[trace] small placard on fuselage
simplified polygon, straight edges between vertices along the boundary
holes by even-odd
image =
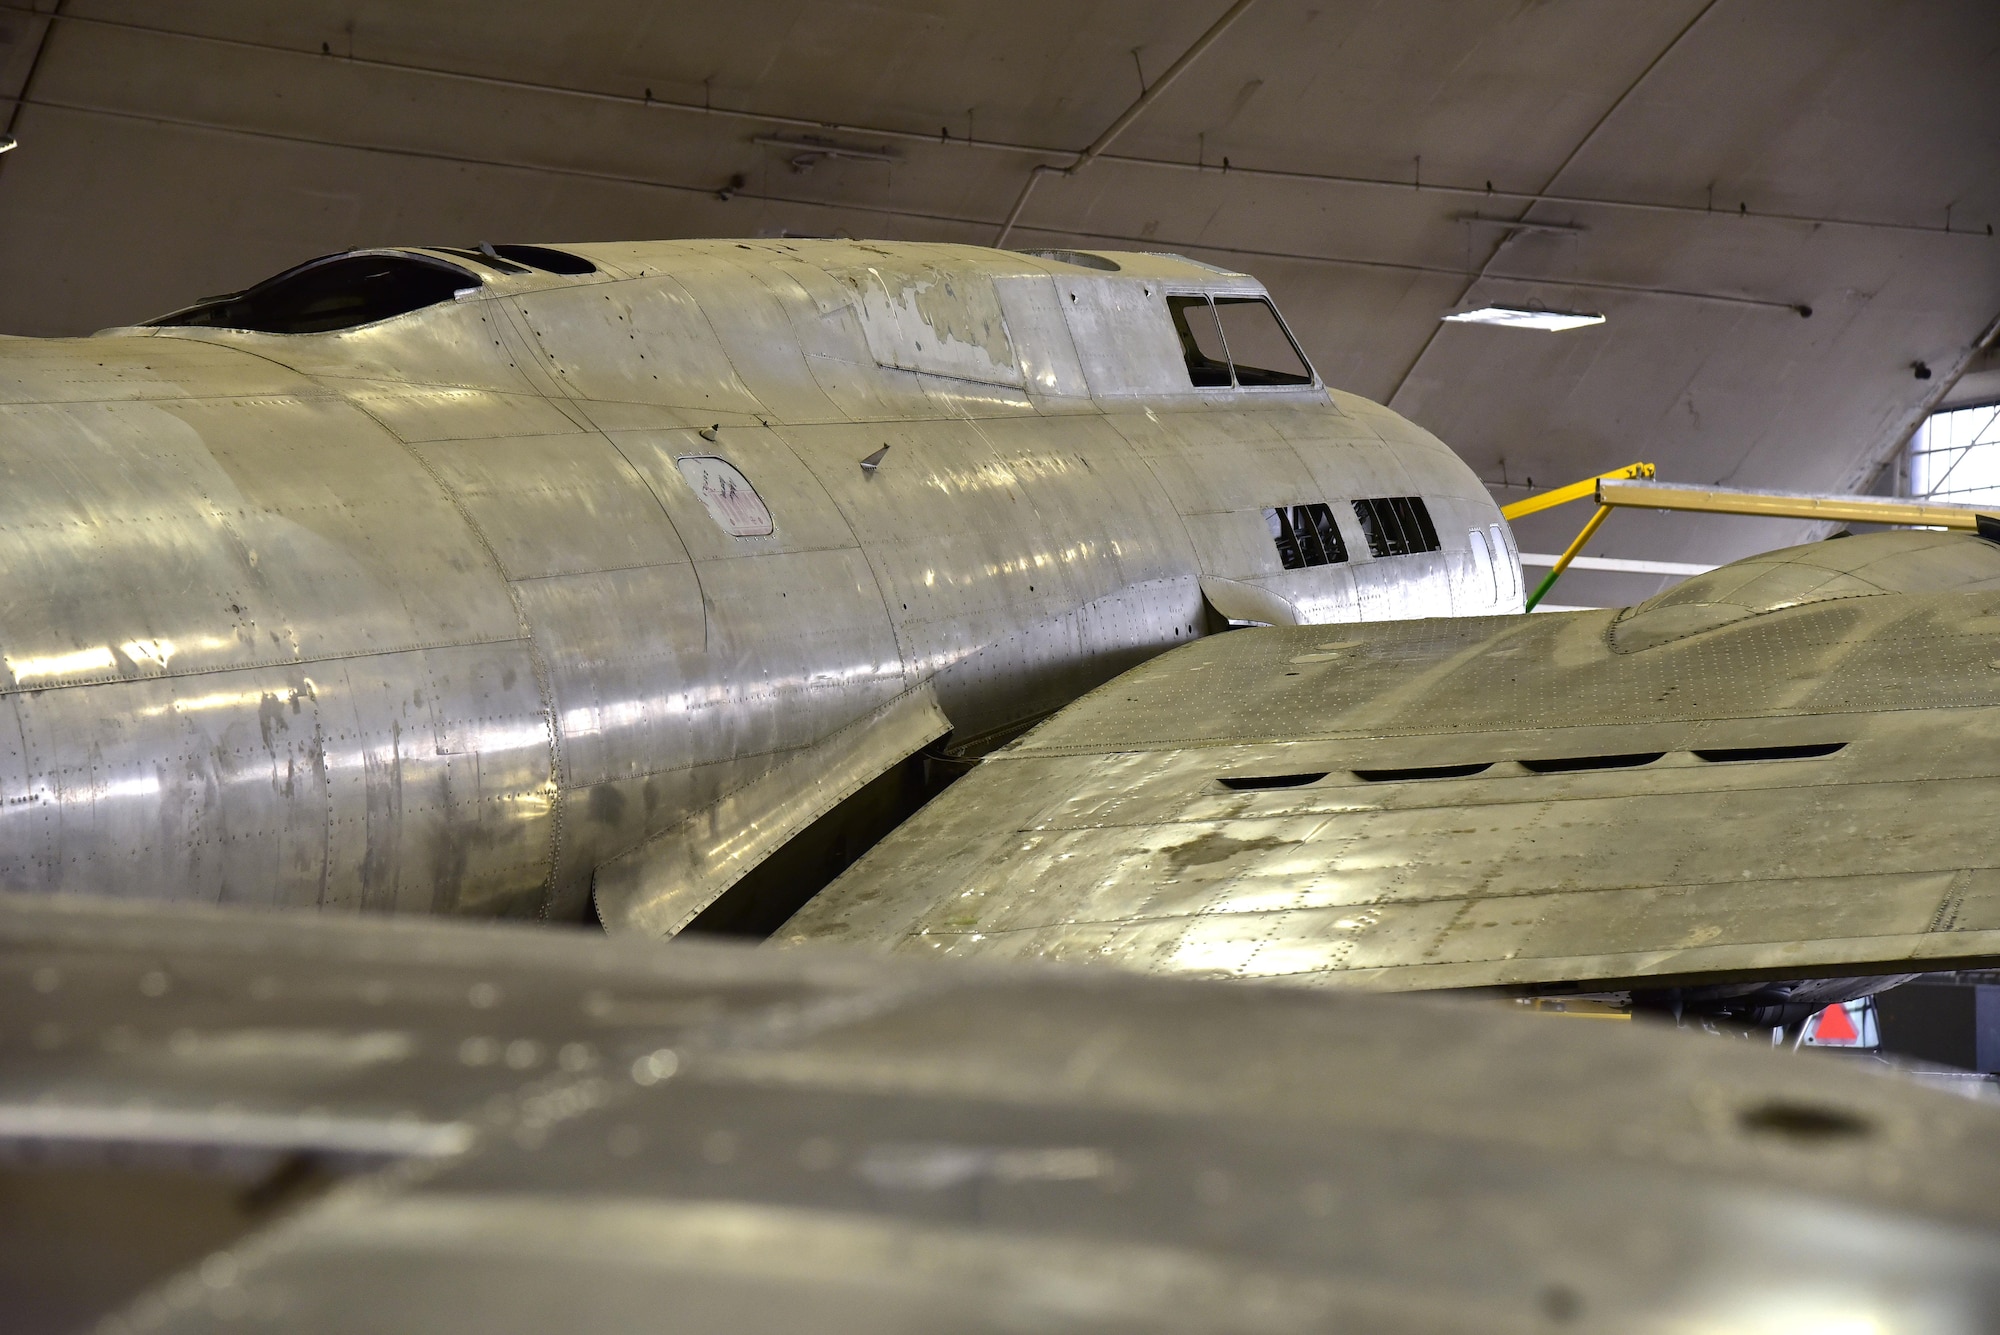
[[[709,515],[726,533],[736,537],[769,536],[775,529],[770,511],[747,478],[726,460],[709,456],[688,456],[677,459],[677,467],[694,491]]]

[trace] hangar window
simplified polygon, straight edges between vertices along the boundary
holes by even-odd
[[[1270,302],[1264,298],[1217,297],[1214,304],[1239,387],[1310,385],[1313,380],[1311,369]]]
[[[1214,311],[1207,296],[1169,295],[1166,300],[1169,312],[1181,344],[1191,382],[1195,388],[1229,387],[1232,383],[1228,355]]]
[[[275,334],[311,334],[356,328],[444,302],[481,287],[480,280],[467,270],[431,257],[404,253],[369,253],[332,256],[314,260],[237,293],[210,299],[148,323],[162,327],[211,327]]]
[[[1437,551],[1441,545],[1424,500],[1419,497],[1386,497],[1355,500],[1353,505],[1373,557],[1385,557]]]
[[[2000,404],[1936,412],[1920,428],[1910,443],[1910,492],[1913,497],[1951,503],[1989,505],[2000,502]]]
[[[1288,507],[1267,508],[1264,513],[1270,534],[1284,569],[1299,569],[1348,561],[1348,553],[1329,506],[1322,502]]]

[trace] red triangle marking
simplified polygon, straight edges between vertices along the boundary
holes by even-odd
[[[1850,1018],[1844,1005],[1834,1004],[1826,1007],[1819,1014],[1814,1036],[1818,1043],[1849,1043],[1857,1041],[1860,1036]]]

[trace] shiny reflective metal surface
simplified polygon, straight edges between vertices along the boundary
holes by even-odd
[[[1277,628],[1232,633],[1162,657],[1110,683],[985,762],[808,904],[778,937],[783,942],[837,941],[932,954],[1105,961],[1150,971],[1393,989],[1565,984],[1612,988],[1887,975],[2000,956],[2000,858],[1991,815],[2000,801],[2000,545],[1967,535],[1904,530],[1806,545],[1714,570],[1632,609],[1341,629]]]
[[[564,276],[463,252],[369,252],[463,275],[457,297],[354,329],[275,334],[214,327],[146,327],[77,340],[0,339],[0,547],[9,579],[0,606],[0,886],[15,891],[467,914],[580,916],[599,866],[633,855],[608,920],[666,930],[734,873],[688,878],[677,867],[742,868],[794,796],[866,780],[844,731],[877,713],[940,711],[960,749],[1003,737],[1133,663],[1206,631],[1203,577],[1254,587],[1307,623],[1504,610],[1519,599],[1475,568],[1467,536],[1497,518],[1483,487],[1438,441],[1382,408],[1320,387],[1194,390],[1163,305],[1168,292],[1261,293],[1256,281],[1165,256],[1117,254],[1117,272],[955,245],[720,241],[573,246],[597,271]],[[1263,509],[1372,495],[1425,497],[1445,542],[1436,553],[1283,571]]]
[[[37,1183],[95,1174],[90,1207],[0,1216],[6,1328],[39,1335],[35,1315],[123,1307],[103,1331],[834,1331],[999,1330],[1977,1332],[2000,1323],[2000,1113],[1991,1105],[1841,1068],[1839,1059],[1621,1023],[1507,1014],[1495,1003],[1324,994],[1082,971],[1026,970],[630,940],[512,927],[15,898],[0,900],[0,1185],[17,1201]],[[179,1202],[217,1178],[238,1195],[230,1234],[189,1244],[140,1297],[113,1288],[122,1256],[197,1226],[185,1207],[143,1229],[133,1213],[175,1171]]]

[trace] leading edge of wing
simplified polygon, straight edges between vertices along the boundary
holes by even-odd
[[[677,933],[773,852],[873,779],[952,730],[929,683],[925,682],[795,755],[672,828],[596,869],[593,887],[597,911],[607,930],[667,937]]]

